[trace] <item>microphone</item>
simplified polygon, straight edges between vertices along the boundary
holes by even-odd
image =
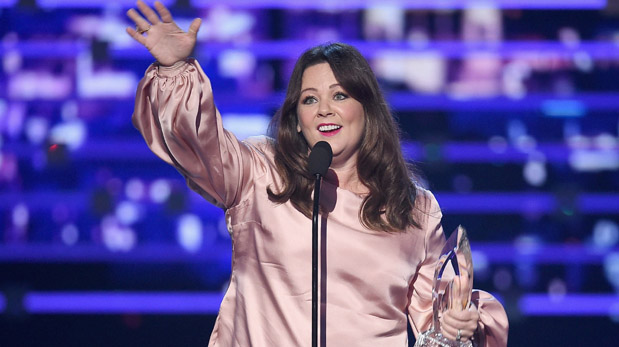
[[[323,176],[325,175],[332,161],[333,154],[332,149],[328,142],[324,141],[320,141],[315,144],[311,151],[309,156],[308,163],[309,172],[314,176],[318,175]]]
[[[332,161],[333,154],[332,149],[328,142],[320,141],[314,145],[310,153],[308,161],[308,168],[310,173],[315,176],[314,197],[312,221],[312,347],[317,347],[318,335],[317,337],[318,325],[318,228],[319,200],[321,177],[325,175]]]

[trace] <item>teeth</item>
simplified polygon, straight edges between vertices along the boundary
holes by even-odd
[[[337,125],[323,125],[318,128],[319,131],[323,132],[332,131],[341,128],[341,126]]]

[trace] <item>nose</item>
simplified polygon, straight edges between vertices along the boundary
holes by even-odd
[[[333,114],[330,103],[329,101],[320,101],[318,111],[318,116],[321,117],[328,117],[326,116],[334,115]]]

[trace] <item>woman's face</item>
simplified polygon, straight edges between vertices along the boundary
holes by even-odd
[[[327,141],[331,146],[334,154],[332,166],[342,165],[346,163],[356,164],[356,157],[364,131],[365,123],[365,117],[363,105],[349,95],[337,81],[329,64],[325,62],[306,68],[303,74],[300,98],[297,107],[298,122],[297,131],[302,133],[308,143],[312,148],[318,141]]]

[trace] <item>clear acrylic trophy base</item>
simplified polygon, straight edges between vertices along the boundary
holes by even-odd
[[[416,341],[415,346],[431,347],[472,347],[473,345],[471,341],[462,342],[450,340],[443,336],[440,332],[436,332],[433,330],[429,330],[419,335]]]

